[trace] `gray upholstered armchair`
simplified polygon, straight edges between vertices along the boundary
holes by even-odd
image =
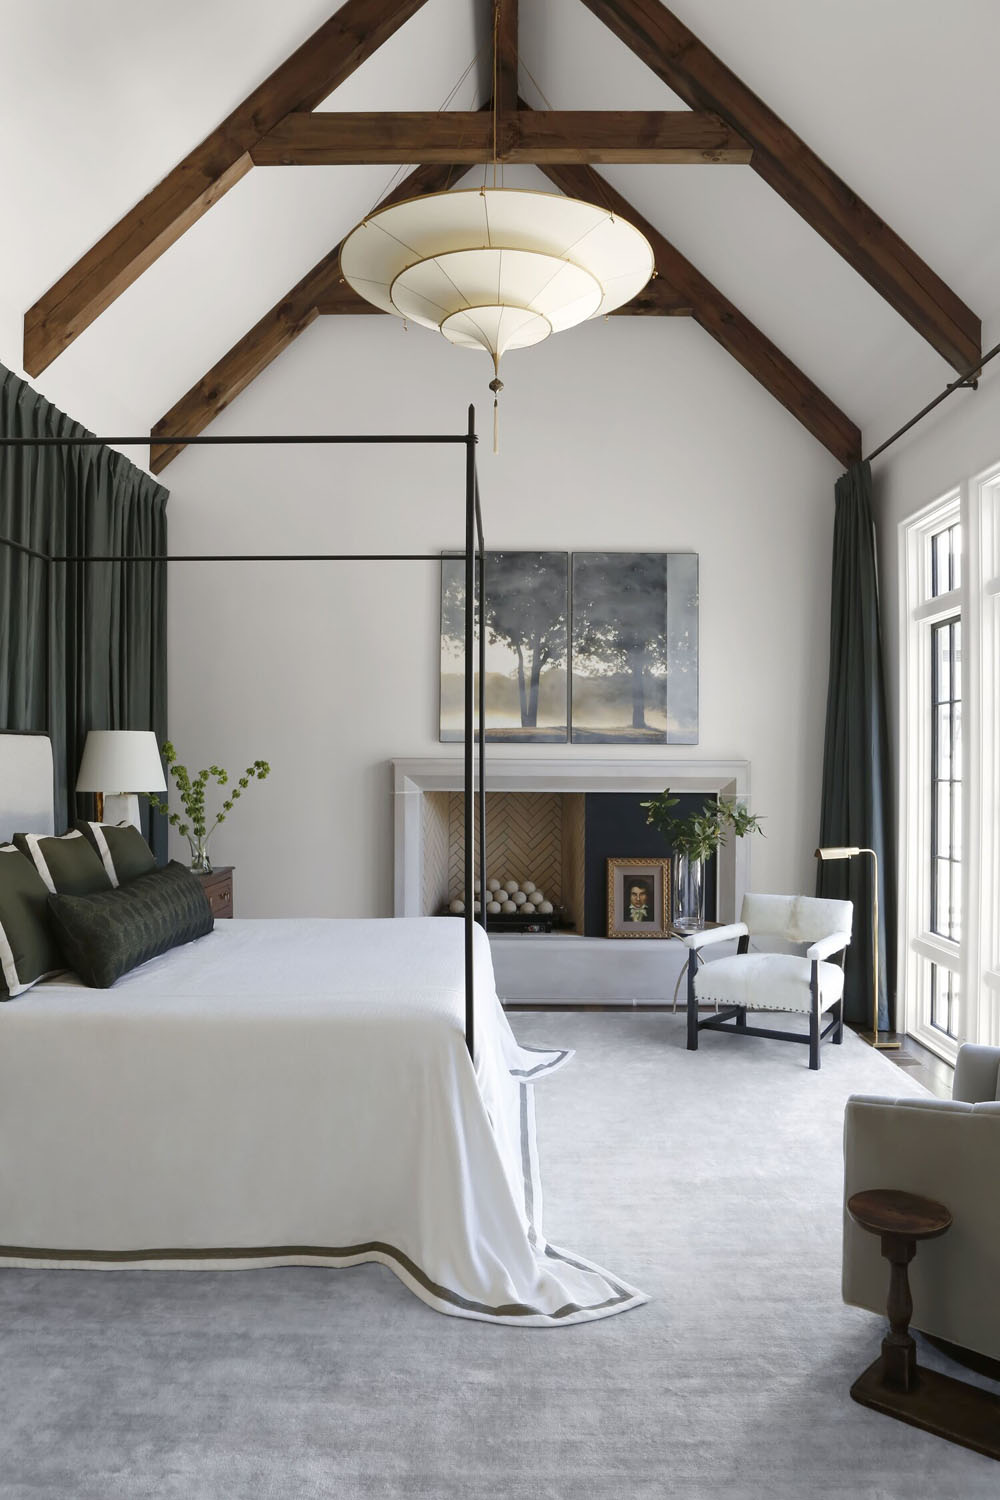
[[[687,1049],[697,1051],[699,1030],[709,1029],[809,1044],[809,1068],[819,1070],[821,1040],[831,1033],[834,1044],[843,1039],[843,955],[852,938],[853,904],[849,901],[782,895],[748,894],[744,897],[740,922],[696,932],[683,939],[688,949]],[[808,1029],[789,1031],[747,1025],[747,1011],[798,1013],[808,1018]],[[737,955],[710,961],[699,967],[703,950],[734,937],[739,939]],[[751,939],[777,940],[787,945],[806,946],[805,954],[749,950]],[[715,1003],[715,1014],[699,1019],[699,1005]],[[824,1029],[822,1022],[828,1012],[831,1018]]]
[[[996,1359],[1000,1357],[1000,1191],[1000,1048],[966,1045],[959,1050],[952,1101],[910,1096],[898,1099],[852,1096],[847,1103],[845,1121],[845,1201],[858,1190],[892,1187],[938,1200],[952,1212],[953,1225],[943,1237],[923,1243],[909,1270],[913,1301],[912,1327]],[[888,1273],[876,1237],[865,1234],[844,1211],[843,1295],[846,1302],[884,1315]]]

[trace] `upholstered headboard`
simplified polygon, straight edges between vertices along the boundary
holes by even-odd
[[[7,842],[15,832],[54,833],[54,796],[52,744],[46,734],[0,732],[0,841]]]

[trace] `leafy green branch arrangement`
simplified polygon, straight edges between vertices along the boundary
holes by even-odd
[[[669,786],[658,796],[639,805],[647,811],[647,824],[653,826],[670,842],[673,852],[684,855],[691,860],[707,860],[725,843],[730,835],[741,838],[755,832],[763,835],[759,815],[750,813],[745,804],[722,798],[707,801],[700,810],[693,811],[682,819],[674,816],[671,809],[678,805],[680,798],[671,796]]]
[[[162,747],[162,753],[177,787],[187,821],[182,822],[180,813],[170,811],[167,803],[151,792],[144,794],[152,808],[166,816],[169,823],[188,839],[197,865],[204,861],[207,842],[218,825],[222,823],[253,779],[264,780],[270,773],[270,764],[259,759],[246,769],[211,820],[206,808],[206,789],[212,777],[220,788],[229,784],[229,773],[215,764],[192,775],[178,760],[174,745],[168,740]]]

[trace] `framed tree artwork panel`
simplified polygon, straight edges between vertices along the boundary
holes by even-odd
[[[520,743],[565,742],[568,738],[569,554],[556,552],[498,551],[485,554],[486,674],[486,739],[493,742]],[[465,565],[462,557],[442,557],[440,689],[440,740],[459,741],[463,738]],[[476,723],[478,729],[478,673],[476,669]]]
[[[656,743],[693,744],[698,742],[698,653],[699,647],[698,556],[694,553],[632,553],[603,552],[572,554],[571,720],[574,743]]]

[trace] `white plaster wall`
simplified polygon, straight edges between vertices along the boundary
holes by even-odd
[[[488,362],[390,319],[321,319],[218,421],[217,431],[460,431],[472,397],[484,437],[479,456],[489,546],[513,548],[697,550],[701,558],[701,753],[751,760],[754,808],[767,816],[767,838],[755,842],[752,877],[756,889],[812,890],[827,671],[829,579],[835,461],[689,320],[616,319],[583,327],[506,361],[501,456],[489,452]],[[173,568],[170,585],[170,733],[188,762],[236,767],[259,755],[272,761],[272,779],[249,793],[215,840],[216,860],[237,865],[237,907],[242,915],[390,913],[392,885],[390,757],[447,752],[437,742],[438,567],[418,564],[193,565]],[[441,550],[463,545],[463,452],[460,448],[190,449],[169,467],[171,551]],[[602,754],[598,747],[575,747],[574,755]]]

